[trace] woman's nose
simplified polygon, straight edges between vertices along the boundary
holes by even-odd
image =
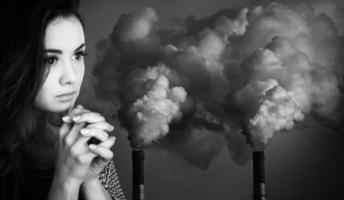
[[[71,60],[69,60],[64,62],[63,62],[61,67],[61,71],[60,84],[63,85],[73,85],[75,82],[77,78],[75,69],[74,68],[73,64]]]

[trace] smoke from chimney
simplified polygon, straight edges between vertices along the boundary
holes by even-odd
[[[315,3],[308,3],[288,5],[277,3],[270,3],[265,5],[239,9],[225,9],[205,18],[188,17],[184,24],[166,29],[159,27],[159,17],[153,8],[147,8],[137,12],[122,15],[113,30],[109,38],[103,40],[97,45],[98,57],[93,73],[95,80],[95,93],[101,101],[95,106],[109,112],[109,107],[127,130],[133,145],[155,145],[179,155],[191,164],[206,169],[222,147],[227,147],[235,162],[241,165],[249,160],[250,151],[264,149],[275,135],[293,128],[295,123],[300,123],[308,115],[312,115],[321,123],[335,129],[341,129],[343,99],[343,71],[340,67],[343,38],[337,28],[341,21],[325,13],[320,14]],[[244,125],[250,134],[241,134]],[[191,159],[191,155],[198,155],[196,160]]]

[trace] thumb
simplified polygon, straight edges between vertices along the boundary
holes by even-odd
[[[71,124],[66,122],[63,122],[63,123],[60,128],[59,131],[59,137],[61,141],[70,130],[71,128]]]

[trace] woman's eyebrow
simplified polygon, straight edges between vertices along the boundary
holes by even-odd
[[[45,49],[44,51],[47,53],[53,53],[62,54],[62,50],[56,49]]]
[[[74,52],[78,51],[85,46],[85,43],[81,44],[78,48],[76,48]]]
[[[47,53],[53,53],[62,54],[62,50],[56,49],[45,49],[44,51]],[[82,44],[74,50],[74,52],[78,51],[85,46],[85,43]]]

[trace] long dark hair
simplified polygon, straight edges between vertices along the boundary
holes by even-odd
[[[1,37],[0,66],[0,172],[0,199],[19,199],[22,177],[23,170],[22,153],[25,146],[32,141],[33,135],[37,130],[38,111],[34,107],[34,101],[37,94],[45,79],[47,73],[47,69],[44,62],[44,37],[46,28],[49,22],[58,17],[76,16],[82,22],[81,18],[77,11],[79,4],[78,0],[36,0],[32,1],[20,0],[13,0],[7,6],[1,5],[5,9],[1,14],[3,15],[0,20],[1,25],[4,36]],[[9,196],[4,195],[5,192]]]

